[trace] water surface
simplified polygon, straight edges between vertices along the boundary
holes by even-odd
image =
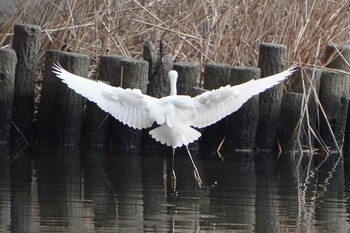
[[[224,155],[224,162],[214,155],[205,156],[198,154],[194,157],[203,181],[203,186],[198,188],[193,176],[191,164],[185,152],[181,150],[176,157],[175,166],[177,177],[177,187],[175,192],[170,185],[171,156],[170,151],[126,152],[107,152],[103,150],[38,148],[19,153],[11,151],[6,147],[2,147],[0,154],[0,232],[349,232],[349,206],[348,202],[350,179],[350,170],[339,155],[334,155],[324,158],[314,158],[310,160],[308,156],[293,159],[285,155],[277,161],[275,155],[267,154],[246,154]]]

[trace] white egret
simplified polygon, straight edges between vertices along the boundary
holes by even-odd
[[[173,160],[176,147],[185,146],[193,166],[195,178],[200,187],[202,182],[196,166],[187,145],[197,140],[202,135],[194,128],[202,128],[213,124],[228,115],[236,111],[247,101],[253,96],[283,81],[296,70],[296,66],[291,67],[285,71],[271,76],[256,80],[252,80],[239,85],[233,86],[228,85],[214,90],[205,92],[193,98],[186,95],[177,95],[176,85],[178,74],[174,69],[168,73],[170,84],[170,95],[162,98],[155,98],[144,94],[138,89],[124,89],[120,87],[114,87],[99,81],[96,81],[77,76],[63,69],[59,64],[53,65],[54,73],[65,83],[76,92],[91,101],[96,103],[101,109],[110,114],[115,118],[130,127],[137,129],[142,129],[151,127],[155,122],[160,126],[151,130],[148,132],[157,142],[173,147]],[[176,178],[174,170],[174,164],[172,164],[173,184],[175,184]]]

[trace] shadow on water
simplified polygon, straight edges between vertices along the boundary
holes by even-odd
[[[348,204],[350,172],[348,163],[340,155],[331,155],[325,158],[308,155],[283,155],[278,161],[274,155],[264,153],[252,154],[236,154],[224,155],[224,161],[215,156],[194,156],[203,181],[203,188],[198,188],[194,178],[191,164],[185,151],[179,151],[176,156],[175,165],[177,176],[177,190],[173,192],[170,186],[171,150],[158,150],[119,152],[111,152],[98,149],[73,149],[35,148],[15,156],[8,147],[2,146],[0,152],[0,232],[114,232],[118,231],[133,232],[279,232],[349,232],[349,209]]]

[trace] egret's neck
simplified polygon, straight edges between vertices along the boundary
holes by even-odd
[[[177,88],[176,90],[177,80],[178,75],[177,71],[173,70],[171,70],[170,72],[169,70],[168,76],[170,84],[170,95],[177,95]]]
[[[177,80],[175,79],[170,79],[170,95],[177,95],[177,87],[176,89]]]

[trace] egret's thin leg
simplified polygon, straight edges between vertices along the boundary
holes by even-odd
[[[187,145],[186,144],[186,148],[191,161],[194,169],[194,176],[199,186],[200,187],[201,187],[202,181],[197,168],[195,164],[191,154],[189,150]]]
[[[171,183],[173,190],[176,190],[176,177],[174,167],[174,160],[175,148],[173,148],[172,159],[172,172]]]

